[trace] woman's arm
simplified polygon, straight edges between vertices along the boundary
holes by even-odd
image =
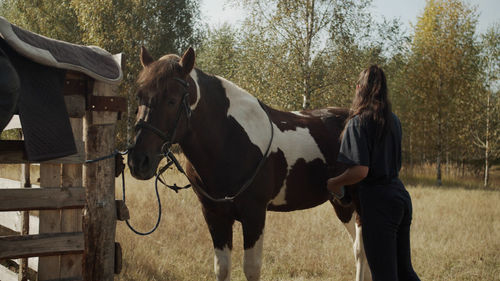
[[[343,173],[339,176],[328,179],[327,186],[328,190],[335,194],[339,198],[343,197],[343,192],[342,187],[347,185],[351,185],[359,182],[364,179],[367,175],[369,170],[368,166],[357,165],[349,168]]]

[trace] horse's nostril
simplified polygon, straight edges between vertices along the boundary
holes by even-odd
[[[141,160],[140,158],[139,167],[143,170],[147,169],[149,166],[149,157],[146,155],[144,155]]]

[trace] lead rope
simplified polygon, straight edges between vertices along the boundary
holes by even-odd
[[[122,156],[128,154],[129,150],[121,151],[116,150],[112,153],[108,155],[94,159],[86,160],[85,163],[90,164],[98,162],[104,160],[115,158],[115,167],[118,167],[119,163],[121,167],[115,171],[115,177],[120,171],[122,180],[122,199],[124,203],[126,202],[125,179],[123,168],[125,167]],[[161,201],[158,190],[158,181],[159,181],[166,185],[160,178],[161,174],[167,169],[164,167],[156,174],[155,183],[155,191],[156,197],[158,204],[158,215],[156,223],[154,227],[149,231],[145,232],[141,232],[137,230],[130,224],[129,220],[124,220],[129,229],[135,233],[135,234],[145,236],[150,234],[154,232],[158,227],[160,223],[161,219]],[[166,165],[170,166],[171,164]]]

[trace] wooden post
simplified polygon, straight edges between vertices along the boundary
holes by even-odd
[[[40,257],[38,267],[38,281],[59,279],[60,273],[60,256],[50,256],[46,257]],[[57,233],[61,232],[61,210],[47,210],[39,212],[39,234],[50,233]],[[40,163],[40,188],[49,187],[59,187],[61,183],[61,164],[56,164]]]
[[[82,277],[82,264],[83,254],[70,254],[68,255],[61,256],[61,273],[60,278]],[[62,232],[82,232],[82,210],[80,209],[61,210],[61,227]],[[62,164],[62,187],[82,187],[82,164]],[[83,139],[83,118],[70,118],[74,138],[76,142],[81,142]]]
[[[85,244],[83,278],[90,281],[97,280],[103,281],[114,280],[115,251],[116,212],[115,205],[115,195],[114,160],[112,158],[84,165],[84,185],[86,189],[86,200],[87,206],[84,213],[83,221],[85,237]],[[115,130],[117,118],[117,112],[100,112],[92,111],[86,113],[84,128],[84,139],[87,159],[93,159],[111,154],[115,146]],[[93,95],[100,96],[117,96],[117,86],[96,81],[94,84]]]
[[[27,164],[21,164],[21,175],[20,182],[21,188],[31,188],[30,173],[30,163]],[[28,281],[28,260],[29,259],[25,258],[20,259],[18,275],[18,281]],[[29,235],[29,211],[21,211],[21,235]]]

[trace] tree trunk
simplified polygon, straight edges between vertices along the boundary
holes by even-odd
[[[488,152],[486,152],[485,166],[484,179],[484,187],[488,187],[489,177],[489,165]]]
[[[441,186],[442,185],[442,181],[441,164],[441,153],[439,150],[436,163],[437,175],[437,186]]]
[[[487,102],[486,123],[485,145],[485,161],[484,182],[484,187],[488,187],[489,175],[489,163],[490,141],[489,143],[490,135],[490,95],[488,94]]]

